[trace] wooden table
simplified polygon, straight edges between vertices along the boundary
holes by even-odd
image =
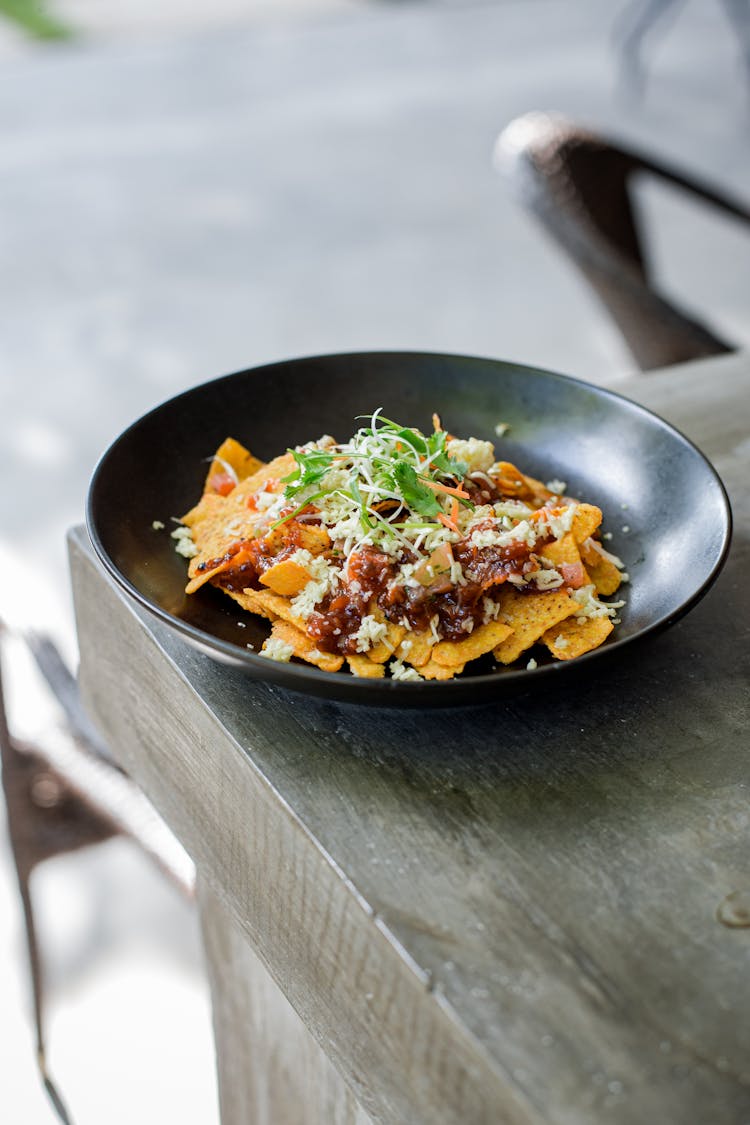
[[[85,700],[122,763],[148,794],[196,862],[215,1023],[223,1125],[408,1125],[470,1125],[615,1122],[732,1125],[750,1121],[750,909],[747,704],[749,676],[750,358],[742,354],[630,379],[616,388],[663,414],[690,435],[714,461],[732,496],[736,525],[732,556],[714,589],[683,622],[611,667],[602,679],[482,708],[433,713],[374,711],[293,696],[218,667],[126,601],[103,575],[80,528],[70,538]]]

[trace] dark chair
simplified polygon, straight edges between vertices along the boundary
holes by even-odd
[[[507,178],[520,202],[529,210],[572,259],[612,316],[639,366],[645,370],[733,351],[735,346],[722,339],[707,326],[659,293],[651,279],[647,254],[631,192],[633,178],[645,173],[656,177],[749,224],[750,209],[722,193],[671,166],[625,148],[619,147],[556,114],[530,113],[513,120],[498,137],[495,153],[496,168]]]
[[[668,23],[668,18],[677,14],[680,7],[685,7],[685,0],[631,0],[619,13],[615,22],[613,38],[618,54],[620,87],[623,92],[632,96],[641,96],[645,90],[647,78],[647,69],[643,59],[644,42],[654,37],[660,26],[664,30]],[[746,80],[750,80],[750,0],[722,0],[716,6],[717,14],[723,9],[731,29],[735,33]]]
[[[60,1119],[67,1124],[71,1119],[47,1070],[43,1026],[43,977],[29,881],[34,868],[45,860],[123,834],[133,838],[183,892],[191,896],[193,889],[192,865],[144,796],[116,765],[82,709],[75,680],[51,640],[34,634],[16,635],[28,647],[42,675],[61,706],[66,721],[48,734],[45,743],[27,744],[14,737],[8,724],[2,681],[3,646],[9,635],[0,623],[0,758],[11,848],[15,864],[26,932],[37,1040],[37,1059],[44,1084]]]

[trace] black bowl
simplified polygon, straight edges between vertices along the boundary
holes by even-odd
[[[137,421],[114,442],[97,467],[89,493],[87,520],[92,543],[104,566],[129,595],[211,657],[244,669],[251,676],[303,692],[372,705],[446,706],[485,701],[522,690],[544,688],[575,672],[593,675],[611,656],[674,622],[701,598],[718,574],[728,552],[732,518],[725,489],[713,468],[695,446],[662,419],[623,397],[578,380],[508,362],[449,355],[415,353],[361,353],[306,358],[272,364],[216,379],[172,398]],[[622,622],[601,648],[569,662],[552,662],[543,649],[534,650],[538,668],[495,668],[490,656],[472,663],[458,679],[442,683],[358,679],[344,672],[331,674],[300,663],[281,664],[256,655],[268,630],[267,622],[244,613],[226,596],[208,586],[192,597],[185,596],[186,561],[174,552],[171,518],[183,515],[200,497],[207,459],[226,436],[234,436],[264,460],[328,432],[345,441],[359,425],[354,419],[381,406],[388,417],[425,429],[436,410],[451,433],[496,441],[497,455],[543,481],[565,480],[569,494],[600,506],[613,540],[606,546],[623,559],[631,580],[623,589]],[[494,428],[501,422],[510,425],[505,437],[498,437]],[[154,531],[154,520],[168,526]]]

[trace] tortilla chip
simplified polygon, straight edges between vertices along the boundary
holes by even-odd
[[[606,616],[598,616],[580,622],[573,617],[550,629],[544,635],[543,640],[554,657],[560,660],[569,660],[581,655],[601,645],[613,629],[612,620]]]
[[[582,544],[582,555],[588,574],[596,589],[597,594],[601,596],[609,596],[617,591],[622,581],[621,573],[617,566],[605,555],[594,540],[588,539]]]
[[[292,610],[290,601],[286,598],[267,590],[258,591],[247,588],[242,593],[232,592],[232,596],[248,611],[267,618],[272,621],[279,619],[293,625],[299,630],[305,632],[305,621]]]
[[[579,503],[573,517],[571,531],[577,543],[581,544],[595,532],[602,522],[602,511],[597,507],[584,503]]]
[[[495,481],[499,490],[504,497],[522,500],[532,499],[535,490],[529,483],[524,475],[511,462],[499,461],[493,468],[492,477]]]
[[[549,560],[557,567],[563,564],[575,565],[581,562],[581,556],[577,542],[572,532],[568,532],[560,539],[545,546],[539,553],[543,557]]]
[[[206,492],[197,505],[181,518],[181,522],[187,526],[193,528],[197,525],[212,523],[225,509],[226,498],[214,492]]]
[[[224,554],[230,544],[241,538],[252,538],[255,534],[255,526],[264,514],[247,508],[248,498],[269,481],[274,481],[274,490],[278,492],[283,488],[280,478],[289,473],[294,465],[291,453],[275,459],[264,466],[260,461],[260,467],[246,477],[225,497],[211,491],[205,492],[200,502],[183,517],[181,521],[191,527],[194,541],[201,555],[194,559],[192,565]]]
[[[221,592],[236,601],[246,612],[265,617],[269,620],[272,619],[265,614],[261,614],[255,609],[251,607],[244,592],[222,588]]]
[[[551,499],[555,494],[550,491],[543,482],[532,477],[527,474],[523,474],[523,479],[530,494],[530,503],[532,507],[541,507]]]
[[[225,555],[232,546],[241,540],[248,540],[255,537],[254,520],[251,513],[244,513],[238,518],[232,519],[227,510],[227,500],[216,495],[222,506],[218,508],[215,504],[207,505],[201,513],[202,504],[188,514],[184,519],[189,519],[193,541],[199,554],[190,560],[189,575],[193,577],[200,573],[199,566]],[[196,512],[198,518],[192,519]],[[210,499],[207,493],[205,500]]]
[[[282,479],[293,471],[296,463],[292,453],[285,453],[265,464],[241,482],[244,496],[249,496],[257,491],[264,485],[270,482],[275,482],[271,489],[275,492],[282,490],[275,485],[280,484]]]
[[[242,445],[229,436],[220,446],[215,454],[207,475],[204,487],[205,494],[215,494],[210,483],[212,477],[216,474],[227,473],[226,465],[230,465],[240,482],[263,468],[264,463],[252,454]]]
[[[450,667],[467,663],[490,651],[511,635],[512,627],[501,620],[494,620],[478,626],[464,639],[457,641],[443,641],[435,645],[433,650],[432,661],[441,666]]]
[[[247,498],[257,490],[250,488],[250,479],[256,479],[282,459],[276,459],[250,478],[242,482],[226,497],[207,493],[198,505],[185,516],[182,522],[189,524],[198,554],[191,559],[188,572],[192,581],[187,592],[191,594],[221,570],[200,571],[199,566],[224,556],[231,547],[239,541],[256,538],[259,523],[264,519],[264,512],[247,510]],[[317,555],[328,548],[331,542],[327,530],[323,527],[291,521],[289,523],[269,531],[262,538],[272,554],[288,544],[290,530],[293,523],[296,545]],[[284,486],[277,481],[278,490]]]
[[[228,560],[222,559],[217,565],[210,569],[201,572],[191,577],[185,588],[185,593],[190,595],[194,593],[213,578],[227,569],[230,564]]]
[[[247,503],[246,481],[242,481],[225,497],[212,493],[206,493],[198,504],[182,518],[182,522],[191,528],[192,537],[199,553],[191,560],[189,574],[196,577],[198,565],[224,555],[231,546],[240,540],[255,539],[257,525],[263,518],[262,512],[248,510]]]
[[[325,653],[317,649],[315,641],[293,625],[285,621],[276,620],[272,628],[272,636],[287,644],[291,645],[295,656],[324,670],[334,672],[339,670],[343,664],[343,657],[337,654]]]
[[[295,523],[296,540],[300,548],[308,550],[311,554],[316,555],[321,553],[330,547],[331,541],[328,531],[324,526],[309,525],[294,521],[289,521]]]
[[[311,580],[311,576],[304,567],[289,558],[270,567],[260,578],[260,582],[277,594],[288,597],[293,597],[300,593]]]
[[[391,622],[387,622],[387,632],[386,637],[367,651],[367,656],[373,663],[382,664],[391,658],[406,633],[406,629],[402,626]],[[379,611],[373,614],[379,619],[383,616]]]
[[[425,680],[448,680],[461,673],[464,668],[464,664],[459,664],[448,666],[442,665],[431,659],[427,664],[419,668],[419,673]]]
[[[430,660],[435,643],[434,635],[429,631],[413,631],[407,631],[396,651],[395,655],[403,662],[407,663],[416,668],[420,668]]]
[[[565,590],[558,589],[547,592],[522,594],[507,586],[500,593],[497,599],[501,607],[500,616],[514,631],[494,649],[494,657],[503,664],[509,664],[513,662],[548,630],[580,609],[578,605]]]
[[[264,605],[262,601],[255,596],[266,592],[264,591],[256,591],[248,589],[240,591],[226,589],[222,591],[237,602],[246,612],[260,616],[268,620],[273,621],[279,619],[279,615],[273,612],[271,608]]]
[[[354,676],[361,678],[380,678],[384,677],[385,667],[383,663],[375,663],[370,660],[364,655],[351,655],[346,658],[350,669]]]

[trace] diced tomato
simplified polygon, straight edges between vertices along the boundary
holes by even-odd
[[[227,496],[235,487],[235,480],[227,473],[218,473],[212,475],[209,480],[210,487],[217,493],[222,496]]]
[[[279,481],[273,478],[267,480],[258,491],[260,493],[267,493],[276,491]],[[257,494],[255,494],[248,497],[247,504],[247,508],[251,511],[258,511]]]
[[[565,585],[573,589],[577,589],[581,587],[585,584],[586,578],[585,572],[581,563],[563,563],[558,567],[562,575]]]

